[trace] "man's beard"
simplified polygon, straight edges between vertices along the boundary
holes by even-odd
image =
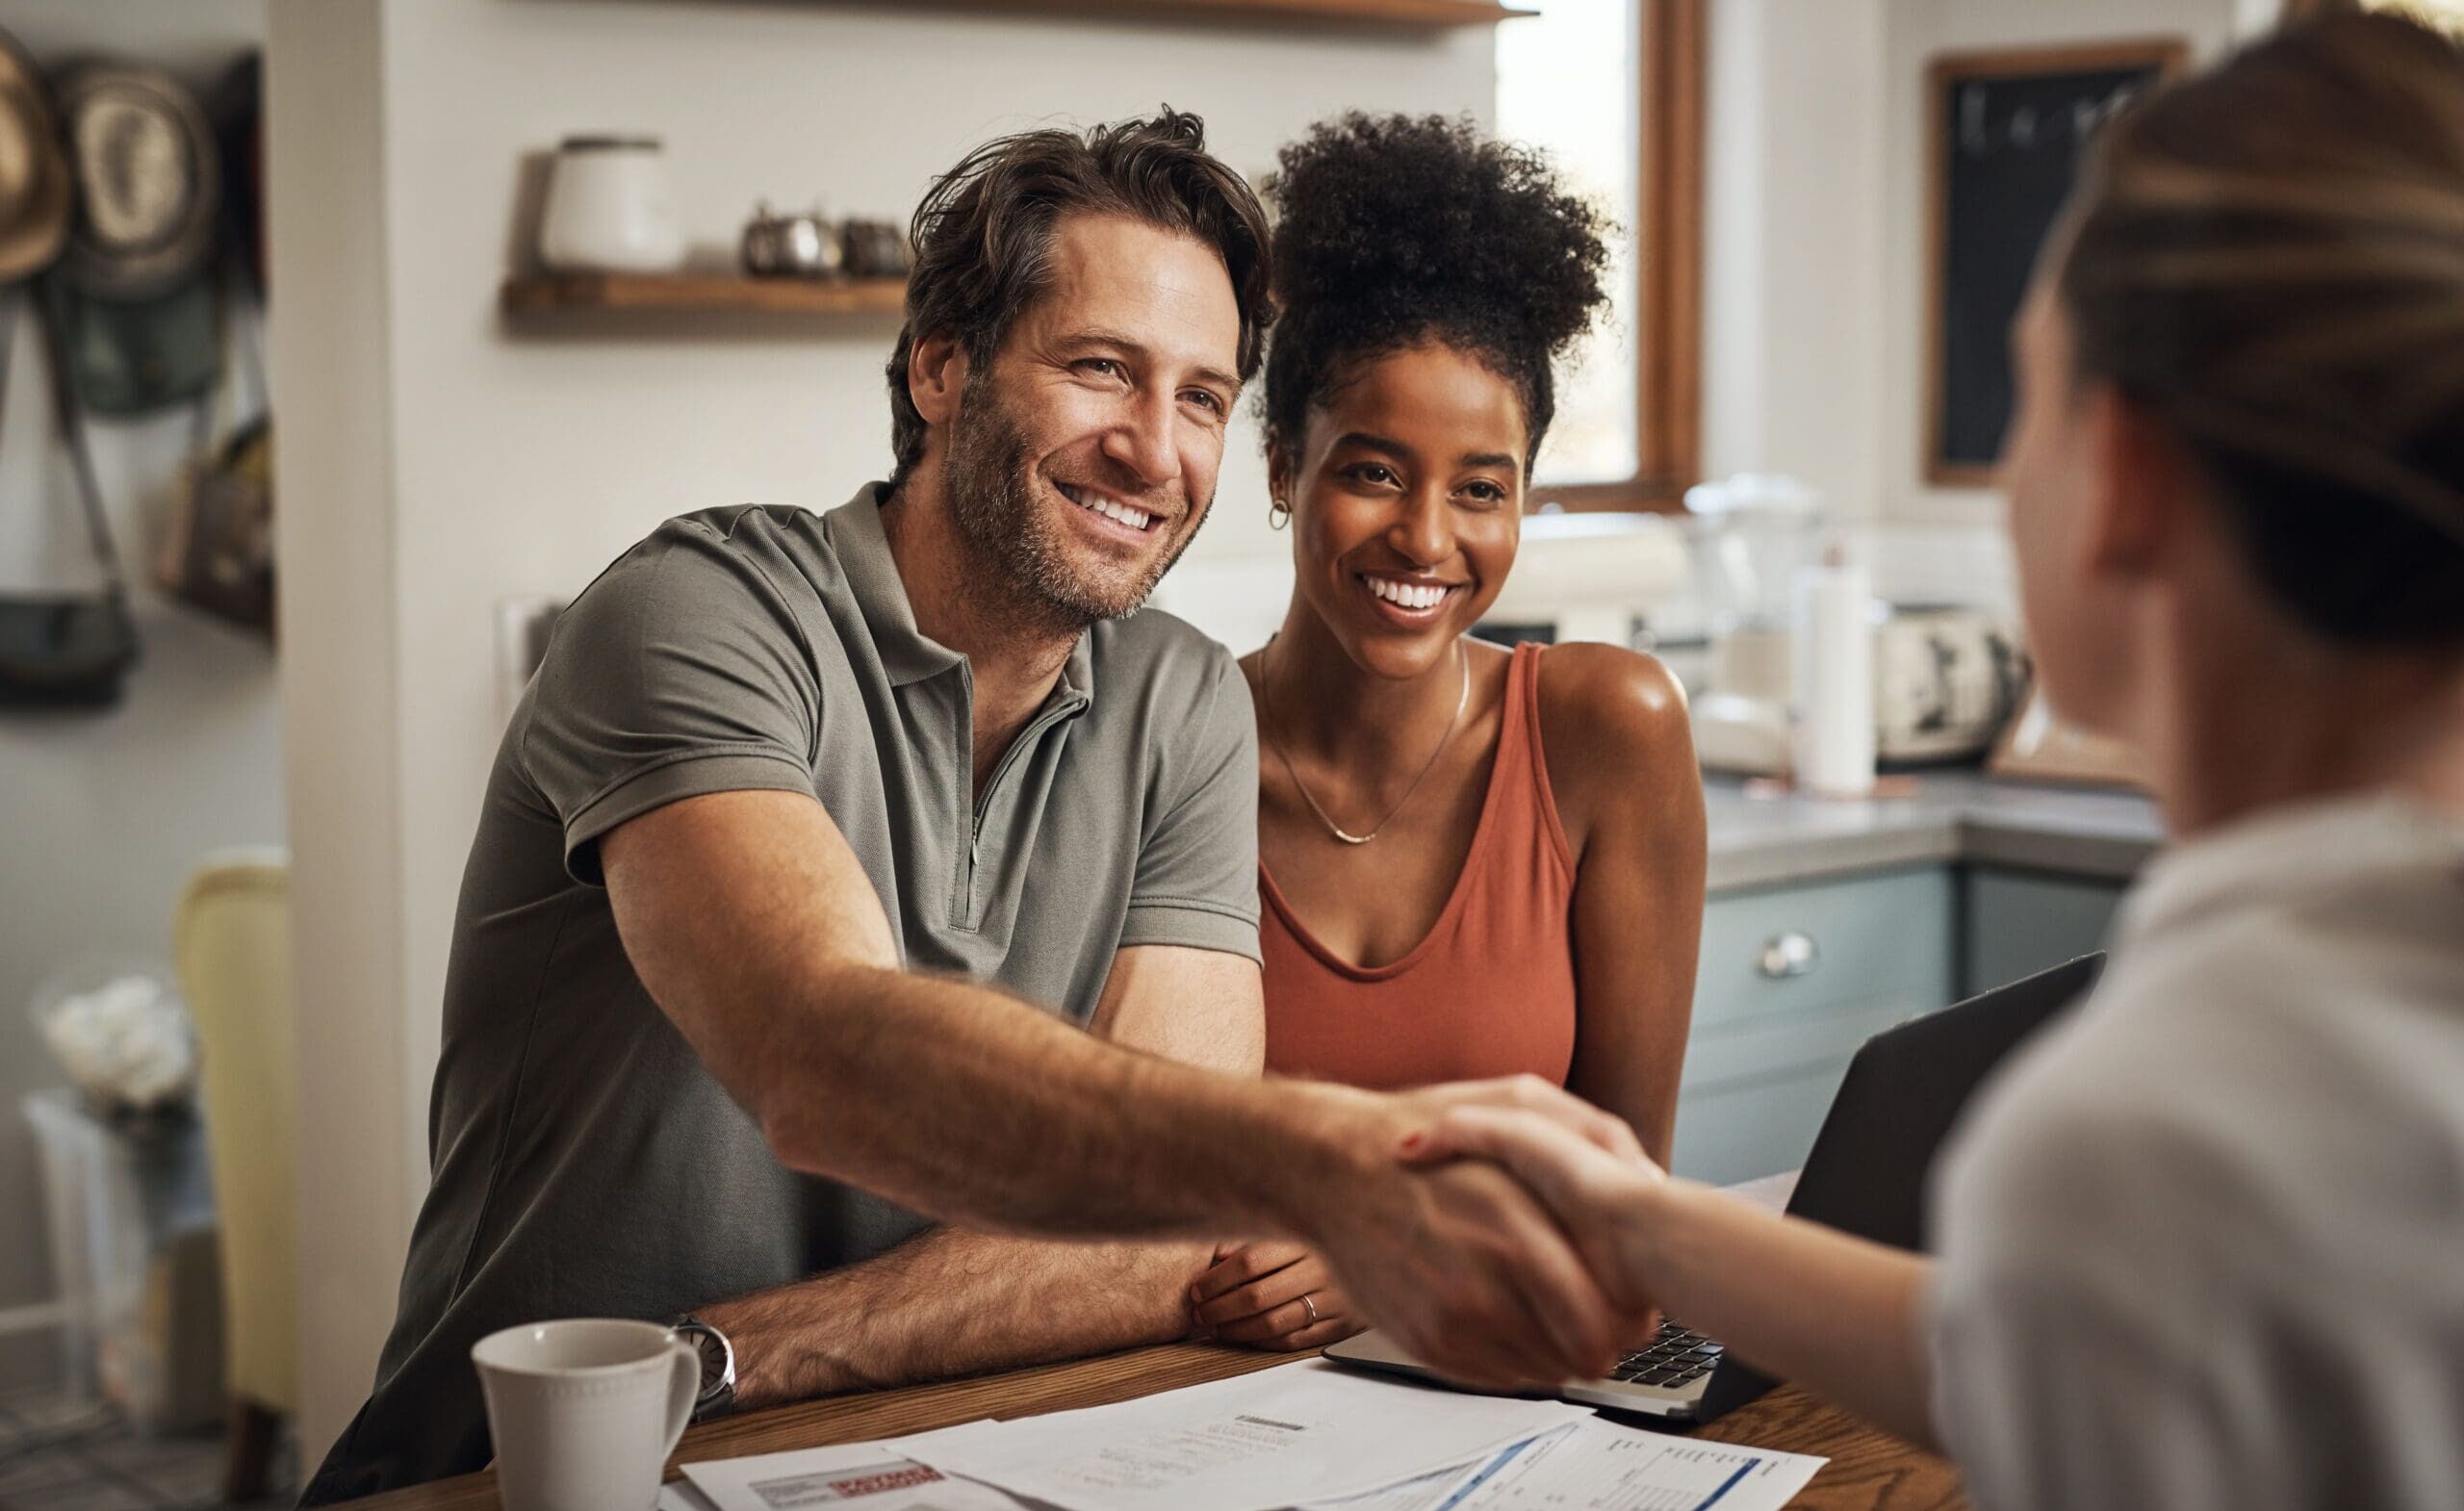
[[[1143,568],[1107,571],[1070,544],[1039,501],[1037,481],[1023,432],[988,382],[972,377],[963,391],[945,468],[945,487],[962,535],[980,559],[997,569],[1015,590],[1021,606],[1059,628],[1081,629],[1093,622],[1124,617],[1138,609],[1194,537],[1194,532]],[[1149,529],[1161,530],[1177,523],[1159,516]]]

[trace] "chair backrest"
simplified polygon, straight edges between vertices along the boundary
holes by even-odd
[[[277,1412],[295,1413],[297,1405],[296,1160],[296,1079],[291,972],[287,858],[280,851],[247,850],[210,855],[190,879],[174,913],[173,947],[177,975],[197,1027],[208,1143],[222,1240],[229,1384],[233,1394]]]

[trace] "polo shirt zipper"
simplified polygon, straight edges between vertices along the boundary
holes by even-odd
[[[1075,699],[1044,710],[1016,735],[998,762],[974,806],[967,855],[967,866],[954,926],[972,932],[981,923],[977,913],[975,879],[980,863],[980,843],[985,821],[1004,781],[1022,752],[1037,744],[1045,730],[1085,704]]]

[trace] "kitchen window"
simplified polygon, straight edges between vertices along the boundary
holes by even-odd
[[[1696,474],[1699,454],[1704,56],[1707,0],[1519,0],[1537,14],[1500,25],[1497,51],[1497,126],[1500,136],[1545,148],[1575,188],[1601,202],[1621,229],[1612,251],[1610,309],[1558,380],[1556,420],[1536,465],[1532,502],[1575,509],[1676,509]]]

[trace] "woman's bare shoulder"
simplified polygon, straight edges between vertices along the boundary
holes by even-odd
[[[1672,787],[1699,787],[1684,691],[1674,676],[1653,655],[1610,644],[1582,642],[1553,647],[1541,657],[1538,692],[1542,739],[1552,786],[1571,837],[1617,800],[1636,796],[1650,803]]]

